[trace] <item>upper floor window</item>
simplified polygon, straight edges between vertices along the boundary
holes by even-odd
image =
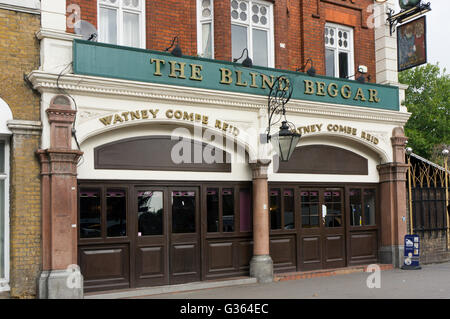
[[[145,48],[145,0],[98,0],[98,16],[99,42],[135,47]]]
[[[198,40],[197,45],[198,51],[198,55],[205,58],[214,58],[214,30],[213,19],[214,15],[213,6],[213,0],[197,0],[197,28]]]
[[[353,78],[354,75],[353,30],[350,28],[338,25],[330,24],[326,24],[325,29],[325,49],[326,71],[327,76],[343,78]]]
[[[270,2],[251,0],[231,0],[231,27],[232,49],[232,59],[240,58],[244,49],[247,48],[250,57],[255,65],[272,67],[274,66],[273,29],[273,6]],[[242,62],[246,57],[245,53],[244,56],[237,62]]]

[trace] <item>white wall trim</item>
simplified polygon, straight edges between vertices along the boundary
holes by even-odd
[[[40,14],[40,1],[38,0],[0,0],[0,9],[4,9],[14,11],[27,13],[34,14]]]

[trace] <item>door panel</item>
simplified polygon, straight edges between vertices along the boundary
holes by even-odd
[[[200,239],[199,192],[198,188],[193,188],[181,187],[179,188],[173,188],[169,189],[170,199],[170,227],[171,231],[169,236],[170,246],[170,284],[178,284],[200,280]]]
[[[84,286],[87,291],[124,288],[129,287],[129,246],[126,244],[118,244],[114,245],[82,246],[79,247],[79,260],[81,271],[84,277]]]

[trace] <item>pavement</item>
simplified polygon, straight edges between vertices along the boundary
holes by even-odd
[[[422,270],[405,270],[397,269],[381,271],[379,281],[375,280],[375,274],[362,272],[334,276],[283,281],[264,284],[251,284],[218,288],[205,289],[186,292],[180,292],[147,296],[140,296],[132,299],[450,299],[450,261],[449,263],[422,265]],[[380,287],[369,288],[367,284],[370,275],[369,283],[373,286],[378,283]]]

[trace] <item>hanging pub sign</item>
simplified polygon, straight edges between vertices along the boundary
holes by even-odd
[[[426,18],[425,16],[405,24],[404,24],[397,28],[398,65],[398,71],[402,71],[427,63],[426,34]]]

